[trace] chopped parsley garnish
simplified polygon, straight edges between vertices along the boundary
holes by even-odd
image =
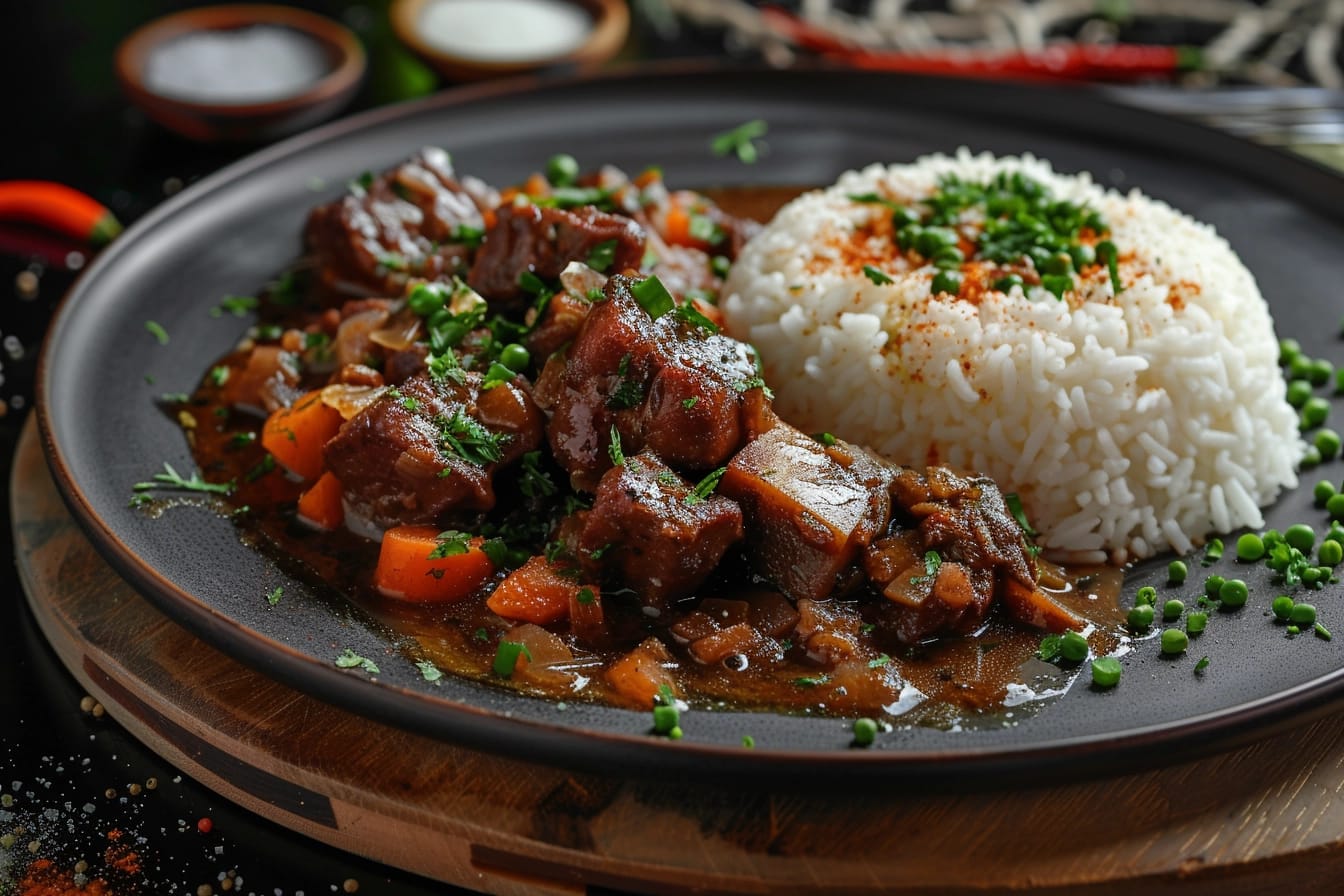
[[[242,317],[257,308],[260,303],[258,298],[251,296],[243,296],[229,295],[222,298],[217,306],[213,307],[209,312],[212,317],[218,318],[228,313],[236,317]]]
[[[427,559],[441,559],[468,553],[472,537],[470,533],[453,530],[448,530],[438,534],[435,539],[437,546],[427,555]]]
[[[525,496],[533,498],[544,497],[555,495],[559,489],[548,473],[541,468],[540,463],[542,451],[536,450],[524,454],[521,459],[522,473],[519,485],[520,489]]]
[[[343,669],[360,668],[371,674],[378,674],[380,670],[373,661],[357,654],[350,648],[346,648],[334,661],[336,666]]]
[[[626,352],[618,363],[617,374],[619,381],[618,385],[608,398],[606,404],[608,408],[620,410],[636,407],[645,399],[643,384],[636,379],[629,378],[629,367],[632,355]]]
[[[231,371],[227,365],[217,365],[210,370],[209,377],[213,385],[217,387],[222,387],[229,379]]]
[[[862,272],[870,281],[876,285],[884,285],[891,284],[895,282],[893,278],[879,269],[871,265],[865,264],[862,268]]]
[[[694,396],[681,401],[682,407],[688,410],[694,407],[698,401],[698,396]]]
[[[530,197],[535,205],[565,209],[591,205],[609,211],[612,207],[610,190],[598,187],[554,187],[548,197]]]
[[[502,569],[521,564],[512,563],[514,553],[502,538],[491,538],[483,541],[479,547],[482,552],[496,569]]]
[[[398,253],[386,253],[378,256],[377,261],[378,265],[390,271],[406,271],[409,267],[409,262],[404,256]]]
[[[613,238],[598,243],[592,247],[586,260],[587,267],[599,272],[606,272],[614,262],[617,240]]]
[[[757,388],[761,388],[767,398],[773,399],[774,395],[772,390],[767,386],[762,376],[757,376],[736,382],[732,386],[737,392],[745,392]]]
[[[278,586],[267,595],[267,601],[268,605],[273,607],[277,605],[283,596],[284,590],[282,586]]]
[[[711,143],[712,152],[718,156],[735,155],[743,164],[752,164],[758,160],[761,148],[755,142],[764,137],[768,130],[768,124],[763,119],[754,119],[714,136]]]
[[[166,345],[169,341],[169,336],[165,328],[160,324],[153,320],[147,320],[144,324],[145,329],[155,338],[160,345]]]
[[[676,304],[671,294],[657,276],[651,276],[633,284],[630,288],[631,293],[641,307],[655,320],[674,309]]]
[[[441,447],[448,449],[470,463],[483,468],[489,463],[498,462],[502,457],[501,446],[508,436],[493,433],[477,421],[464,413],[462,407],[457,407],[450,418],[440,415],[435,421],[438,426]]]
[[[529,294],[534,296],[551,295],[554,291],[550,286],[533,272],[525,270],[518,275],[517,282],[518,286]]]
[[[465,384],[466,375],[452,350],[448,349],[440,353],[431,353],[427,359],[427,369],[432,379],[438,381],[450,381],[459,385]]]
[[[1031,525],[1027,518],[1018,493],[1010,492],[1003,495],[1006,506],[1024,533],[1031,537],[1035,537],[1038,533]]]
[[[1062,655],[1063,635],[1052,634],[1044,637],[1041,642],[1036,654],[1038,658],[1046,662],[1053,662]]]
[[[805,688],[815,688],[827,683],[830,680],[828,675],[823,674],[816,676],[805,676],[796,678],[792,681],[797,686]]]
[[[209,483],[202,479],[198,472],[193,472],[189,478],[183,478],[170,464],[164,462],[164,472],[154,474],[151,481],[144,481],[133,484],[133,489],[138,492],[162,488],[226,495],[232,494],[235,484],[231,481],[224,483]]]
[[[924,566],[924,575],[912,577],[909,582],[912,584],[922,584],[926,582],[930,582],[937,576],[942,563],[942,558],[938,551],[934,550],[930,550],[925,552],[923,560]]]
[[[1196,664],[1193,671],[1197,674],[1202,674],[1206,668],[1210,665],[1210,660],[1208,656],[1203,656]]]
[[[592,588],[586,586],[577,591],[576,599],[579,604],[590,605],[596,602],[596,596]]]
[[[614,424],[610,430],[609,456],[614,466],[622,467],[625,463],[625,458],[621,442],[621,435]]]
[[[688,506],[693,506],[706,500],[715,490],[726,471],[726,467],[721,467],[706,475],[683,499],[683,503]]]
[[[676,473],[666,470],[660,472],[656,478],[659,483],[666,487],[676,487],[681,485],[682,481]]]
[[[868,668],[873,669],[881,668],[888,665],[892,662],[892,658],[887,653],[883,653],[868,662]]]
[[[366,192],[372,186],[375,181],[375,176],[373,172],[366,170],[348,184],[351,191],[357,195],[361,195]]]
[[[190,402],[190,395],[182,392],[176,393],[164,393],[159,396],[159,400],[168,404],[180,404]]]
[[[256,433],[251,431],[236,432],[231,435],[228,443],[230,448],[238,449],[246,447],[255,443],[258,437]]]
[[[301,291],[301,283],[299,275],[293,271],[287,271],[267,287],[267,294],[269,301],[273,304],[284,307],[291,307],[298,303]]]
[[[435,683],[440,681],[443,677],[443,673],[434,663],[427,661],[417,661],[415,664],[417,668],[426,682]]]
[[[893,209],[901,207],[899,203],[873,192],[868,192],[859,194],[850,194],[846,197],[852,201],[860,203],[871,204],[880,204]]]
[[[486,390],[491,389],[514,379],[517,373],[513,370],[498,362],[492,362],[483,379],[481,389]]]
[[[255,465],[245,474],[245,481],[251,483],[272,472],[276,467],[276,461],[274,456],[268,453]]]

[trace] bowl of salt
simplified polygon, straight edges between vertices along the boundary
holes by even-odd
[[[262,142],[301,131],[335,115],[352,99],[367,66],[362,45],[349,29],[325,17],[294,8],[265,5],[227,5],[194,9],[160,18],[134,31],[117,49],[115,68],[124,93],[152,120],[181,135],[199,141]]]

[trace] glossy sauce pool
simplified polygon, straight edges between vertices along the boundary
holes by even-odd
[[[600,644],[570,645],[570,655],[532,663],[503,680],[492,671],[498,644],[510,626],[483,604],[498,577],[478,597],[451,604],[419,605],[384,598],[370,585],[379,545],[347,531],[316,533],[295,520],[294,507],[303,487],[265,466],[266,454],[255,437],[262,420],[229,410],[221,402],[222,393],[208,374],[190,401],[174,410],[189,435],[198,464],[210,480],[233,479],[239,487],[230,500],[242,537],[313,588],[338,613],[363,613],[385,628],[390,639],[414,660],[432,662],[439,670],[558,701],[625,702],[605,679],[605,668],[646,638],[658,634],[672,652],[677,690],[691,706],[762,710],[794,714],[865,715],[899,724],[919,724],[951,729],[1009,725],[1063,692],[1086,664],[1046,663],[1037,657],[1043,633],[1014,625],[995,614],[976,633],[907,647],[881,637],[866,620],[862,602],[835,600],[827,605],[859,647],[852,658],[834,669],[818,663],[785,633],[775,639],[765,658],[736,653],[720,663],[701,664],[666,630],[671,620],[652,620],[631,600],[603,599],[611,634]],[[1094,657],[1115,652],[1124,642],[1124,614],[1119,605],[1124,572],[1111,568],[1072,569],[1055,598],[1092,624],[1086,633]],[[714,598],[725,612],[748,613],[765,586],[751,578],[744,561],[730,556],[700,594],[672,610],[692,609],[701,599]],[[801,191],[793,187],[752,187],[703,190],[729,213],[764,220]],[[237,372],[244,357],[238,353],[216,363]]]

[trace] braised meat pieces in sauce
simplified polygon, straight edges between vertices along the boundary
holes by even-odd
[[[304,309],[274,312],[268,330],[225,361],[237,374],[227,389],[203,385],[196,401],[219,403],[232,424],[255,412],[296,418],[314,400],[337,412],[304,476],[251,495],[281,520],[298,499],[301,519],[335,531],[305,535],[278,525],[261,526],[287,553],[300,557],[322,538],[363,558],[407,532],[440,531],[427,572],[444,581],[442,595],[403,615],[437,661],[462,674],[497,677],[532,691],[646,707],[657,693],[785,710],[890,712],[913,688],[901,663],[981,631],[1084,628],[1087,623],[1040,583],[1041,564],[997,487],[987,478],[938,467],[903,469],[829,434],[806,435],[775,415],[754,349],[723,331],[714,301],[725,267],[756,227],[695,193],[667,191],[655,170],[631,179],[609,168],[574,183],[554,184],[539,176],[501,192],[455,173],[445,153],[429,150],[311,213],[305,236],[316,278]],[[218,437],[197,443],[203,467],[237,469],[240,463]],[[318,503],[315,468],[336,498],[325,514],[302,511]],[[500,672],[501,644],[523,657]],[[395,616],[385,596],[358,598]],[[480,554],[474,565],[432,566]]]

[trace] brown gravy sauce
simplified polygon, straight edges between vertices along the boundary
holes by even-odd
[[[356,612],[376,620],[412,660],[428,660],[443,671],[559,701],[622,703],[603,677],[603,667],[650,635],[661,632],[676,660],[679,691],[692,706],[776,711],[790,714],[867,715],[898,724],[918,724],[950,729],[1009,726],[1063,692],[1086,665],[1050,664],[1036,657],[1044,633],[1021,628],[994,616],[975,634],[908,647],[880,640],[875,632],[860,628],[857,657],[834,670],[821,666],[787,638],[781,639],[782,661],[758,662],[739,656],[718,664],[702,665],[631,601],[603,601],[614,634],[608,650],[574,650],[574,659],[554,665],[533,664],[505,681],[491,673],[497,640],[510,625],[490,612],[479,598],[451,604],[417,605],[383,598],[370,585],[379,545],[348,532],[320,533],[295,521],[294,508],[302,487],[277,471],[255,475],[266,456],[258,440],[238,439],[238,433],[259,434],[262,420],[227,409],[207,375],[189,403],[178,410],[199,467],[210,481],[233,478],[239,487],[230,502],[243,539],[272,558],[282,569],[309,583],[337,614]],[[1125,642],[1124,612],[1120,607],[1123,570],[1104,567],[1071,569],[1055,597],[1092,624],[1086,635],[1094,655],[1112,654]],[[795,187],[724,187],[701,191],[731,213],[764,221],[802,189]],[[741,568],[705,585],[702,597],[749,600],[753,586]],[[217,361],[238,373],[245,356],[238,353]],[[838,602],[844,612],[863,617],[861,604]]]

